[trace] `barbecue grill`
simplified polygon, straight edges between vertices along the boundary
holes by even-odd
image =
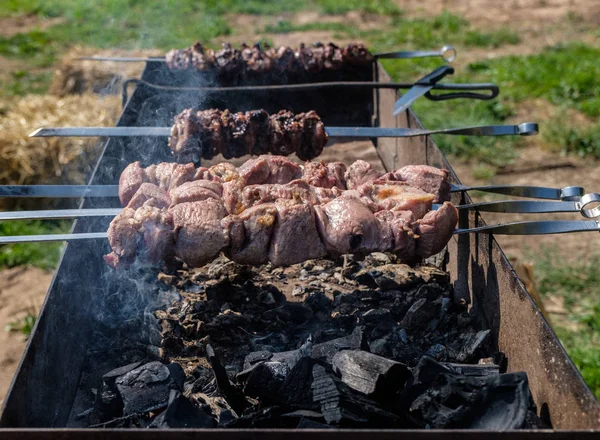
[[[365,431],[319,430],[310,432],[277,430],[230,430],[176,431],[126,430],[87,430],[65,429],[73,409],[82,374],[89,365],[94,350],[118,349],[118,342],[137,333],[144,339],[145,297],[129,298],[136,304],[134,317],[118,315],[129,292],[135,291],[135,283],[143,280],[125,280],[111,277],[101,257],[110,250],[105,242],[75,241],[67,245],[23,358],[2,408],[0,430],[4,438],[59,436],[64,438],[136,436],[147,438],[187,435],[278,438],[282,436],[305,436],[365,438],[374,435],[391,438],[408,433],[415,438],[473,437],[478,436],[528,438],[541,437],[566,438],[569,432],[517,431],[508,433],[453,431]],[[533,396],[542,418],[554,428],[562,430],[580,430],[597,428],[600,424],[600,406],[585,384],[493,237],[488,235],[460,235],[453,238],[449,245],[449,271],[457,300],[466,300],[492,331],[492,343],[508,357],[508,371],[526,371]],[[248,94],[224,90],[209,95],[177,93],[139,83],[125,105],[117,126],[167,126],[175,113],[186,107],[247,109],[264,107],[271,112],[286,107],[298,112],[315,109],[329,125],[423,128],[418,118],[409,110],[394,118],[391,113],[398,94],[392,89],[365,90],[340,93],[338,89],[309,91],[259,90]],[[106,142],[90,182],[94,185],[115,185],[118,181],[120,172],[130,162],[141,160],[147,164],[169,159],[168,149],[147,138],[112,138]],[[453,183],[460,184],[450,165],[430,137],[400,138],[380,138],[364,146],[374,149],[386,170],[393,170],[404,164],[426,164],[450,170]],[[93,217],[75,221],[74,232],[81,233],[106,231],[111,218]],[[119,208],[116,198],[85,198],[81,204],[81,208]],[[160,63],[148,63],[141,80],[150,83],[160,83],[164,78]],[[477,213],[462,211],[458,227],[482,226],[484,222]],[[381,65],[373,64],[370,75],[361,80],[391,82]],[[454,204],[470,202],[466,193],[455,193],[453,199]]]

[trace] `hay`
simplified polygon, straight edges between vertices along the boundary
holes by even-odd
[[[103,56],[121,56],[128,57],[161,56],[160,51],[152,50],[138,50],[134,51],[118,50],[102,50],[77,46],[69,50],[58,64],[50,88],[50,93],[59,96],[66,96],[72,94],[82,94],[88,92],[103,94],[116,94],[120,93],[123,81],[132,78],[140,78],[145,63],[131,63],[84,61],[76,60],[77,57],[94,55]]]
[[[83,183],[97,159],[100,149],[99,139],[93,138],[29,138],[28,135],[36,128],[54,126],[113,126],[120,111],[120,98],[116,96],[99,97],[91,94],[61,98],[51,96],[29,95],[12,102],[5,115],[0,116],[0,178],[0,184],[24,184]]]

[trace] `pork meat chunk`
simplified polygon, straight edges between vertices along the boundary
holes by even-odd
[[[172,203],[168,193],[166,191],[151,183],[143,183],[131,199],[127,205],[128,208],[137,209],[142,207],[147,201],[152,200],[154,205],[159,208],[166,208]]]
[[[449,174],[448,170],[440,169],[426,165],[407,165],[395,171],[388,173],[380,178],[383,180],[400,181],[434,195],[434,203],[440,203],[450,200],[450,188]]]
[[[381,209],[390,210],[411,211],[414,215],[416,219],[422,218],[425,214],[431,210],[433,201],[435,197],[434,195],[408,185],[403,182],[395,182],[392,181],[380,183],[368,182],[360,186],[358,191],[363,195],[369,198]]]
[[[375,216],[380,223],[380,227],[382,240],[382,251],[391,252],[395,254],[405,263],[412,262],[415,258],[415,241],[413,227],[414,217],[412,211],[397,211],[383,210],[375,213]]]
[[[223,221],[223,226],[228,232],[230,239],[229,258],[239,264],[258,265],[267,263],[269,258],[269,251],[270,243],[277,216],[277,207],[273,204],[269,203],[259,205],[248,209],[239,215],[231,215],[226,217]]]
[[[346,189],[346,183],[344,175],[346,171],[346,167],[343,163],[339,162],[326,163],[322,161],[317,161],[315,162],[307,162],[304,166],[302,179],[306,181],[311,186],[325,188],[331,188],[335,187],[342,190]]]
[[[458,221],[458,211],[450,202],[444,202],[442,206],[437,210],[429,212],[420,220],[415,223],[415,232],[418,236],[416,243],[416,252],[417,256],[424,258],[434,255],[442,251],[451,238]]]
[[[362,160],[357,160],[352,164],[348,167],[345,173],[345,177],[347,189],[356,189],[361,185],[367,182],[372,181],[376,179],[380,176],[380,173],[372,169],[371,165],[367,162]]]
[[[223,192],[222,184],[218,182],[207,180],[195,180],[197,181],[186,182],[170,191],[171,204],[174,205],[189,202],[195,202],[210,199],[220,199]]]
[[[373,213],[360,199],[354,197],[342,196],[326,204],[314,207],[316,215],[318,231],[329,254],[335,256],[349,253],[361,255],[365,255],[378,250],[382,247],[380,225]]]
[[[299,263],[310,259],[323,258],[327,253],[317,231],[313,209],[309,205],[283,200],[276,203],[277,211],[277,217],[269,251],[269,260],[273,265],[282,266]]]
[[[122,171],[119,181],[119,198],[122,206],[124,207],[128,205],[131,199],[143,183],[148,182],[144,168],[142,168],[140,162],[138,161],[130,164]]]
[[[214,199],[209,199],[201,201],[176,204],[171,208],[175,229],[175,255],[191,267],[200,267],[215,258],[224,247],[228,246],[228,237],[221,225],[221,221],[227,214],[222,202]]]
[[[250,159],[237,169],[241,178],[245,181],[246,185],[261,184],[284,184],[301,177],[302,171],[299,166],[282,156],[268,155],[262,155],[254,159]]]

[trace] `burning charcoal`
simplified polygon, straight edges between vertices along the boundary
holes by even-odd
[[[177,390],[171,390],[166,410],[159,415],[154,420],[149,426],[151,428],[213,428],[216,424],[214,419],[199,408],[194,405]]]
[[[224,396],[231,407],[237,414],[241,414],[248,405],[248,403],[239,389],[233,385],[230,381],[225,368],[221,363],[213,348],[209,344],[206,347],[206,355],[213,369],[218,388]]]
[[[378,427],[388,427],[397,426],[399,417],[382,409],[374,402],[358,393],[347,386],[331,372],[322,365],[313,365],[313,381],[311,386],[314,401],[320,405],[322,414],[328,424],[335,424],[339,426],[350,426],[371,424]]]
[[[526,373],[514,373],[485,376],[467,376],[459,374],[425,356],[414,369],[413,376],[402,394],[408,402],[411,419],[423,427],[461,429],[465,428],[499,430],[518,429],[525,425],[528,411],[533,404]]]
[[[362,327],[356,327],[351,335],[335,339],[322,343],[314,345],[312,349],[312,357],[316,359],[321,359],[328,363],[330,363],[336,353],[342,350],[358,350],[356,349],[368,350],[367,340]]]
[[[177,364],[172,364],[167,366],[159,362],[151,362],[134,369],[116,379],[116,385],[124,404],[123,411],[124,415],[140,414],[161,408],[167,405],[171,388],[181,390],[181,374],[183,374],[181,367]]]
[[[337,353],[332,359],[333,370],[340,375],[342,381],[350,387],[370,397],[388,397],[398,392],[404,385],[410,376],[410,372],[406,366],[400,363],[360,350],[347,350]]]
[[[139,366],[142,362],[135,362],[122,367],[117,368],[105,374],[102,378],[102,383],[96,394],[95,408],[99,417],[99,422],[104,422],[122,416],[123,412],[123,401],[120,395],[115,382],[117,378],[129,372]]]
[[[483,330],[476,333],[473,332],[465,335],[465,339],[461,350],[456,359],[461,362],[468,362],[474,359],[477,352],[487,341],[490,336],[491,332],[490,330]]]
[[[441,303],[431,302],[424,298],[421,298],[414,303],[407,312],[400,324],[403,327],[409,330],[423,330],[430,324],[431,320],[439,315]]]

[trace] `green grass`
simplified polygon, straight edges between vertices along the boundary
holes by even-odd
[[[34,307],[30,307],[26,315],[19,319],[14,320],[5,326],[5,332],[20,332],[24,340],[29,339],[36,321],[38,314]]]
[[[587,127],[582,128],[576,127],[571,127],[563,123],[560,118],[556,117],[544,124],[541,132],[544,139],[548,144],[550,149],[563,154],[576,154],[580,156],[588,156],[600,158],[600,123],[595,123]]]
[[[536,259],[535,270],[540,292],[544,296],[551,295],[564,298],[566,308],[569,313],[569,320],[577,324],[579,330],[574,331],[559,322],[554,323],[553,327],[567,351],[588,385],[598,398],[600,398],[600,292],[597,287],[600,280],[600,272],[597,268],[600,264],[600,256],[595,256],[578,263],[565,264],[562,258],[552,258],[552,254],[559,255],[559,253],[546,250],[545,255]]]
[[[11,267],[28,264],[47,270],[54,269],[57,265],[62,248],[62,243],[52,243],[25,243],[6,245],[0,246],[0,267]],[[0,236],[19,235],[47,234],[54,233],[65,233],[69,231],[71,222],[67,221],[46,222],[36,221],[11,221],[7,222],[0,222]]]

